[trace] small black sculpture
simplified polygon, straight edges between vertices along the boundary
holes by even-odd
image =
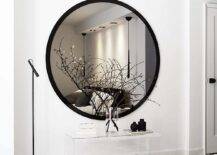
[[[133,122],[130,127],[132,132],[136,132],[138,130],[138,126],[136,122]]]
[[[146,131],[146,121],[145,123],[144,119],[140,119],[140,121],[138,123],[138,131]]]

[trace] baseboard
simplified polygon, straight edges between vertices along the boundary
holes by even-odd
[[[181,149],[180,150],[178,149],[176,150],[167,150],[157,151],[153,151],[148,154],[152,155],[186,155],[186,151]]]
[[[172,150],[174,149],[162,150],[158,151],[142,152],[136,152],[132,154],[135,155],[204,155],[204,149],[202,148],[196,148],[189,150],[180,149]]]
[[[5,146],[0,146],[0,154],[3,155],[12,155],[13,153],[13,151],[9,148],[3,147]]]
[[[203,148],[192,148],[194,149],[190,149],[189,154],[190,155],[205,155],[204,150]]]

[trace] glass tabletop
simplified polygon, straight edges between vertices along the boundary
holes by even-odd
[[[154,132],[150,130],[135,132],[133,132],[129,130],[121,130],[123,131],[119,131],[104,133],[97,133],[91,134],[85,133],[81,134],[83,133],[76,134],[72,136],[73,135],[66,134],[66,135],[75,140],[77,139],[77,140],[81,139],[79,140],[86,139],[107,139],[116,138],[114,139],[121,138],[121,139],[128,138],[126,139],[133,138],[150,137],[157,137],[161,136],[159,134]]]

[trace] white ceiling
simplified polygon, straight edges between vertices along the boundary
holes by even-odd
[[[115,6],[115,4],[109,3],[105,3],[101,2],[103,3],[95,3],[84,6],[71,13],[65,20],[64,22],[72,24],[73,26],[80,25],[78,24],[85,20],[92,16],[97,14],[101,12],[109,9]]]

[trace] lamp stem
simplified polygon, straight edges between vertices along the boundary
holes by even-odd
[[[34,69],[33,60],[31,59],[29,59],[28,62],[32,70],[32,154],[34,155],[35,153],[35,112],[34,114],[35,110],[34,97],[34,78],[36,74],[36,77],[39,77],[39,75],[35,68]]]
[[[33,150],[33,155],[35,154],[35,129],[34,131],[35,127],[35,123],[34,125],[35,121],[34,114],[34,72],[32,69],[32,150],[33,148],[32,152]]]
[[[128,58],[127,71],[127,78],[130,78],[130,52],[129,41],[130,43],[129,39],[129,35],[130,31],[129,30],[129,25],[130,27],[129,23],[132,18],[133,17],[128,16],[126,17],[125,17],[128,22]]]
[[[86,50],[85,52],[86,46],[85,38],[86,34],[87,33],[82,33],[83,39],[83,57],[84,63],[83,74],[85,78],[85,74],[86,70],[85,72],[85,67],[86,59],[85,54]]]
[[[39,77],[39,75],[35,68],[33,64],[33,60],[31,59],[29,59],[28,62],[32,70],[32,154],[34,155],[35,153],[35,82],[34,80],[36,75],[36,77]]]
[[[129,20],[128,23],[128,68],[127,77],[130,78],[130,55],[129,42]]]

